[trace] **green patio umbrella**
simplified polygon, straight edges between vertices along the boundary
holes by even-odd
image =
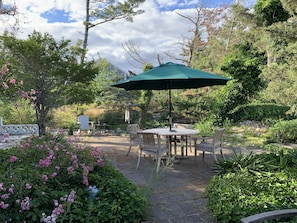
[[[168,62],[152,69],[114,84],[111,86],[122,88],[126,90],[169,90],[169,114],[170,130],[172,122],[171,113],[172,107],[171,102],[171,89],[183,89],[198,88],[207,86],[220,85],[225,85],[230,78],[228,78],[199,70],[190,68],[185,66],[185,65]]]

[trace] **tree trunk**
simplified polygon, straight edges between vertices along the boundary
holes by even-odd
[[[145,129],[146,127],[147,116],[148,110],[148,106],[143,106],[141,109],[140,125],[141,130],[142,129]]]
[[[84,24],[85,28],[83,44],[83,52],[81,56],[81,64],[85,63],[84,62],[87,50],[88,42],[89,25],[90,16],[89,14],[90,0],[86,0],[86,20]]]
[[[46,109],[44,105],[40,104],[36,106],[35,112],[36,110],[36,116],[39,127],[39,135],[41,136],[46,134],[46,117],[48,113],[48,109],[47,108]]]

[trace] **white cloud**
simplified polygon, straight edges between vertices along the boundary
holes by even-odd
[[[135,16],[132,23],[122,20],[114,21],[95,27],[91,29],[89,35],[88,58],[97,57],[98,53],[102,57],[106,58],[113,64],[126,72],[129,70],[139,72],[143,69],[137,69],[129,63],[130,59],[126,54],[122,46],[123,43],[130,40],[136,43],[140,47],[141,53],[148,61],[154,65],[158,65],[156,59],[157,54],[164,58],[164,62],[169,62],[164,55],[165,51],[177,56],[181,51],[181,45],[176,43],[181,40],[183,36],[189,35],[188,31],[190,27],[188,20],[180,17],[174,12],[172,7],[178,7],[178,5],[190,5],[196,2],[192,0],[146,0],[145,4],[140,4],[140,8],[145,10],[145,13]],[[21,21],[19,25],[19,31],[18,35],[22,38],[26,38],[34,30],[51,33],[58,41],[60,38],[71,39],[74,43],[79,39],[83,39],[84,28],[83,24],[85,13],[85,0],[65,0],[61,1],[53,0],[42,1],[30,0],[16,0],[16,4],[20,13],[19,17]],[[65,10],[75,22],[69,23],[48,23],[46,19],[39,15],[53,9]],[[194,15],[195,10],[187,9],[185,13]],[[0,25],[0,34],[4,29],[9,27]],[[170,10],[163,10],[170,7]],[[159,7],[163,8],[162,12]]]

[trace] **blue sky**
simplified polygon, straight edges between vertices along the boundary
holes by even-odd
[[[197,1],[180,1],[182,0],[176,1],[177,0],[171,1],[162,1],[155,0],[156,7],[161,11],[170,11],[179,10],[190,9],[194,7],[199,6],[200,4],[204,7],[217,7],[223,5],[228,5],[232,4],[235,0],[205,0],[198,4]],[[61,9],[52,8],[52,9],[42,13],[41,14],[42,17],[47,19],[49,23],[61,22],[66,23],[75,22],[75,20],[70,18],[70,12],[65,10]]]
[[[158,66],[157,58],[159,57],[164,63],[173,60],[167,56],[178,57],[181,52],[181,42],[184,42],[189,35],[192,24],[187,20],[177,15],[177,12],[193,17],[196,13],[195,6],[199,7],[201,2],[197,0],[147,0],[139,7],[145,11],[143,14],[135,16],[133,24],[124,20],[119,20],[103,24],[90,30],[89,36],[88,55],[88,59],[95,59],[99,56],[107,59],[114,65],[126,72],[130,70],[138,74],[142,69],[142,65],[132,60],[128,55],[123,46],[128,42],[132,42],[139,52],[143,60]],[[19,12],[17,19],[20,21],[16,34],[19,38],[25,38],[35,30],[43,33],[46,32],[52,34],[58,41],[62,38],[72,40],[74,45],[78,39],[83,39],[84,28],[83,23],[85,16],[85,0],[8,0],[4,0],[4,3],[11,3],[15,2]],[[203,7],[214,7],[232,3],[234,1],[226,0],[202,0]],[[3,20],[0,29],[1,34],[6,29],[13,31],[12,28],[15,21],[12,17]],[[255,0],[240,0],[248,4],[255,2]]]
[[[56,9],[54,9],[54,8],[50,10],[42,13],[40,15],[45,18],[47,19],[48,23],[53,23],[57,22],[68,23],[75,22],[75,20],[70,18],[70,13],[64,10]]]

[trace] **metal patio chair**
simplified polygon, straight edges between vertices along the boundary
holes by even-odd
[[[138,159],[136,169],[138,169],[142,155],[146,154],[150,156],[155,156],[157,162],[156,165],[156,171],[158,174],[160,166],[162,157],[167,156],[168,154],[168,148],[167,143],[163,144],[161,144],[161,139],[159,134],[151,133],[138,132],[139,144]]]
[[[216,130],[213,136],[214,137],[208,137],[202,138],[202,141],[198,144],[197,145],[197,140],[195,140],[195,159],[197,155],[197,150],[202,151],[203,153],[203,159],[204,161],[205,152],[208,152],[213,154],[215,161],[218,161],[216,154],[219,151],[221,153],[222,157],[224,157],[222,149],[223,137],[223,133],[224,135],[225,128],[220,128]]]
[[[129,134],[129,148],[127,153],[127,157],[128,156],[132,147],[133,146],[137,146],[139,145],[138,136],[137,132],[141,130],[139,124],[129,124],[127,127],[127,131]]]

